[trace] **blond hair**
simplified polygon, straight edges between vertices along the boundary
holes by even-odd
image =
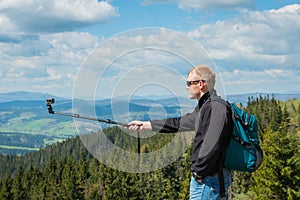
[[[209,90],[210,90],[214,89],[215,85],[215,74],[211,69],[211,68],[205,65],[199,65],[194,67],[189,71],[188,76],[191,72],[192,73],[198,76],[202,80],[204,80],[207,85]]]

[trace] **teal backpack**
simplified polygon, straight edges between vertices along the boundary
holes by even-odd
[[[263,151],[259,145],[258,128],[258,122],[256,116],[248,113],[244,110],[237,107],[234,103],[230,103],[218,97],[214,97],[209,100],[217,101],[222,103],[227,106],[232,110],[233,128],[232,137],[226,151],[224,166],[222,162],[219,163],[219,172],[220,191],[221,197],[225,197],[226,195],[223,172],[222,168],[224,167],[230,170],[236,171],[249,172],[253,172],[257,170],[260,166],[263,160]]]
[[[241,109],[234,104],[224,100],[219,97],[211,97],[209,101],[216,101],[221,103],[227,106],[232,110],[232,117],[234,126],[229,146],[226,150],[226,154],[225,158],[224,167],[230,170],[246,172],[253,172],[257,170],[260,166],[262,162],[263,158],[263,152],[259,144],[258,129],[258,122],[256,116],[248,113],[245,110]]]
[[[256,116],[248,113],[244,110],[239,108],[233,103],[229,103],[227,102],[232,110],[233,119],[234,123],[234,127],[232,137],[229,146],[226,151],[225,166],[228,169],[238,171],[249,172],[253,172],[257,170],[261,164],[263,159],[263,153],[261,147],[259,146],[258,129],[258,124]]]

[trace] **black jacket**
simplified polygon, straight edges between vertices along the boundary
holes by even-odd
[[[223,103],[211,100],[211,99],[218,98],[215,91],[208,92],[201,97],[193,112],[177,118],[171,118],[163,120],[151,120],[152,130],[160,132],[171,133],[185,131],[195,131],[195,136],[193,144],[193,151],[191,157],[192,167],[192,171],[197,172],[198,175],[205,176],[214,175],[218,170],[218,164],[224,156],[221,155],[229,144],[233,128],[233,123],[231,109]]]

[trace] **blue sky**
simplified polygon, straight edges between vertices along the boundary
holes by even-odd
[[[109,97],[121,95],[175,95],[186,96],[184,81],[185,76],[192,64],[212,64],[220,79],[218,87],[226,94],[252,93],[257,92],[280,93],[299,91],[300,79],[300,66],[297,60],[300,56],[300,2],[295,0],[274,0],[270,1],[248,0],[146,0],[142,1],[132,0],[127,1],[121,0],[102,1],[88,0],[38,0],[8,1],[2,0],[0,4],[0,93],[19,91],[43,92],[65,97],[71,97],[75,91],[77,97]],[[204,50],[193,50],[194,42]],[[138,47],[144,50],[131,51]],[[182,58],[188,58],[189,63]]]

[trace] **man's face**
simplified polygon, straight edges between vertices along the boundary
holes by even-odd
[[[190,81],[190,86],[187,86],[186,89],[188,90],[189,94],[189,98],[192,99],[199,99],[201,95],[200,90],[200,86],[201,82],[198,80],[201,80],[201,78],[193,73],[192,72],[188,75],[187,80],[188,81]]]

